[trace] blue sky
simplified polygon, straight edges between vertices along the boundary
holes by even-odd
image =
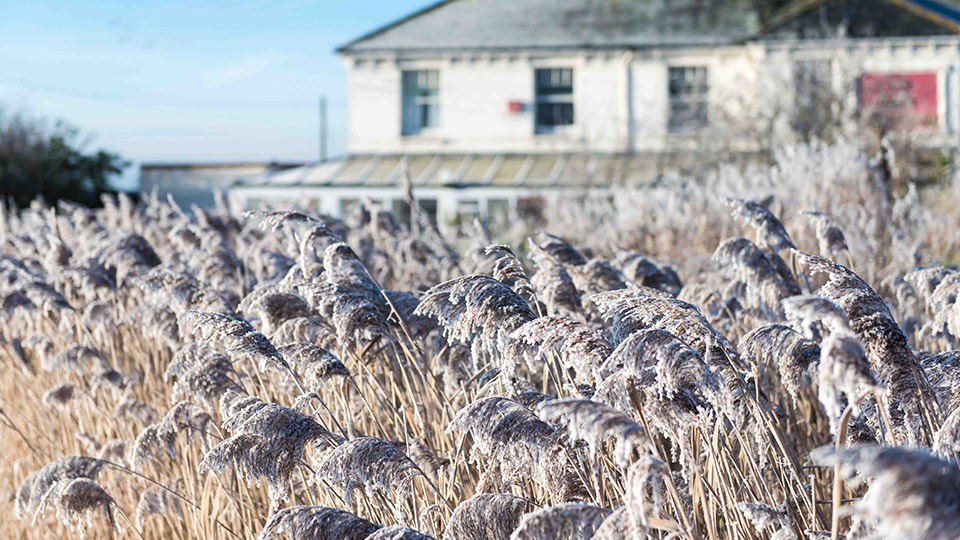
[[[0,12],[0,106],[52,119],[63,118],[91,136],[89,148],[106,147],[138,162],[266,160],[310,160],[318,155],[318,97],[323,93],[328,97],[330,154],[344,152],[346,116],[346,72],[333,49],[359,35],[423,7],[430,0],[224,0],[207,2],[115,1],[37,1],[3,0]]]

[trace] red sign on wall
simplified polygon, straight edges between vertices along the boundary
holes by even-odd
[[[860,77],[858,88],[859,111],[869,122],[890,130],[930,129],[937,125],[937,74],[933,72],[918,72],[916,73],[866,73]]]
[[[513,113],[521,113],[525,111],[525,105],[523,101],[512,100],[507,103],[508,112]]]

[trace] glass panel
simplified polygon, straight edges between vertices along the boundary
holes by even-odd
[[[403,199],[393,199],[391,211],[398,223],[409,226],[411,217],[410,205]]]
[[[343,185],[356,184],[359,174],[368,164],[370,158],[357,158],[349,163],[337,176],[332,182],[333,185]]]
[[[417,203],[420,208],[422,212],[426,214],[434,224],[436,224],[437,218],[438,208],[437,199],[417,199]]]
[[[435,170],[433,175],[424,183],[431,185],[441,185],[457,181],[454,177],[465,156],[458,156],[444,157]]]
[[[489,199],[487,202],[487,220],[490,225],[502,227],[509,225],[510,211],[509,201],[505,199]]]
[[[439,126],[439,75],[438,70],[402,71],[402,135],[411,135],[419,133],[423,129]]]
[[[537,68],[535,72],[535,132],[540,133],[553,131],[556,126],[569,125],[574,124],[573,89],[573,68]]]
[[[708,72],[705,66],[684,66],[680,67],[669,67],[668,72],[668,85],[670,108],[668,127],[671,132],[681,132],[706,126],[708,121],[708,113],[707,100],[709,91],[708,86]]]
[[[538,157],[522,182],[524,186],[537,186],[548,185],[554,181],[551,176],[556,166],[558,159],[557,157]]]
[[[504,158],[500,167],[496,173],[492,181],[493,184],[515,184],[516,177],[526,160],[527,156],[512,156]]]
[[[395,158],[383,158],[380,162],[366,178],[363,183],[365,185],[381,185],[392,184],[393,177],[391,173],[398,172],[399,159]]]
[[[464,183],[478,183],[483,181],[491,166],[494,160],[494,157],[475,157],[465,172],[461,180]]]

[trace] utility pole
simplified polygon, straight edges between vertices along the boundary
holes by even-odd
[[[327,161],[327,101],[326,96],[322,95],[319,99],[319,158],[321,162]]]

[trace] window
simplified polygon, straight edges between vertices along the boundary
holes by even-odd
[[[540,197],[520,197],[517,201],[517,214],[519,219],[525,222],[539,224],[545,222],[545,210],[546,202],[544,198]]]
[[[478,200],[470,199],[462,199],[457,202],[457,209],[456,224],[470,224],[476,219],[480,217],[480,205]]]
[[[433,224],[436,224],[437,220],[438,206],[436,199],[417,199],[417,203],[420,208],[421,213],[426,215]]]
[[[884,131],[899,130],[928,129],[936,126],[937,118],[937,74],[932,72],[925,73],[866,73],[860,77],[858,87],[859,111],[863,120]]]
[[[795,102],[793,124],[794,128],[798,133],[809,134],[823,132],[831,127],[833,114],[833,105],[837,101],[832,89],[832,77],[830,60],[802,60],[794,63],[794,80]]]
[[[535,133],[549,133],[555,131],[558,126],[570,125],[574,124],[573,91],[573,68],[542,68],[535,70]]]
[[[510,206],[509,201],[505,199],[492,198],[487,201],[487,221],[489,225],[500,227],[506,227],[510,221]]]
[[[439,123],[439,76],[437,70],[402,71],[402,135],[415,135],[425,129],[438,127]]]
[[[696,67],[670,67],[668,71],[669,113],[668,130],[673,133],[698,129],[706,126],[708,119],[708,92],[707,67],[698,66]]]
[[[398,223],[409,226],[411,225],[411,219],[412,215],[410,206],[405,199],[393,199],[392,204],[392,212]]]

